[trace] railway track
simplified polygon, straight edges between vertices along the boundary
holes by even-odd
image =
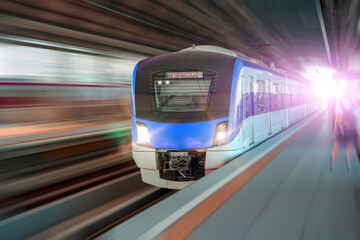
[[[143,183],[138,169],[132,160],[130,152],[122,152],[111,148],[92,152],[92,157],[78,156],[81,160],[70,163],[67,158],[62,164],[56,164],[51,168],[36,167],[34,173],[25,168],[27,173],[23,175],[17,173],[23,169],[8,172],[8,177],[2,176],[5,181],[0,184],[0,236],[4,236],[8,239],[73,239],[86,238],[90,239],[100,235],[104,232],[154,204],[176,191],[157,188]]]
[[[160,189],[143,183],[139,172],[137,171],[101,183],[88,188],[57,199],[47,203],[39,205],[29,210],[20,213],[0,221],[0,235],[10,239],[91,239],[101,234],[120,223],[149,207],[174,192],[166,189]]]
[[[121,162],[117,164],[90,172],[71,177],[71,178],[33,189],[11,196],[0,199],[0,221],[15,215],[29,210],[67,196],[92,187],[113,179],[121,177],[139,170],[131,159],[127,159],[125,162]],[[91,164],[90,160],[89,164]]]

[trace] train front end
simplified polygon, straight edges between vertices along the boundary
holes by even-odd
[[[189,51],[171,53],[147,59],[138,63],[134,71],[132,87],[132,117],[133,157],[137,165],[141,170],[142,178],[144,182],[164,188],[181,189],[201,178],[213,169],[217,168],[226,161],[223,149],[234,137],[229,128],[229,114],[232,85],[235,77],[236,58],[211,52]]]

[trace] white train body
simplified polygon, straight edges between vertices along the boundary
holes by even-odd
[[[263,65],[229,50],[211,46],[200,46],[195,49],[186,49],[182,51],[159,56],[142,61],[135,67],[132,88],[132,97],[133,157],[137,165],[141,170],[142,178],[144,182],[164,188],[181,189],[225,164],[234,158],[315,111],[319,106],[318,98],[315,97],[314,86],[309,82],[288,78],[284,75],[269,69]]]

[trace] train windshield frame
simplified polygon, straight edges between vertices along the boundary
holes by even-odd
[[[229,56],[220,54],[205,52],[178,52],[154,57],[143,61],[138,64],[135,86],[135,116],[140,119],[151,121],[169,123],[189,123],[207,121],[223,118],[229,116],[229,111],[231,88],[234,66],[236,58]],[[171,92],[161,92],[164,90],[171,90]]]

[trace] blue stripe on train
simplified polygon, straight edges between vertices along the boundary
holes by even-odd
[[[132,119],[132,127],[133,140],[137,143],[136,128],[136,121],[146,124],[149,130],[151,147],[153,148],[172,149],[183,149],[206,148],[212,147],[215,128],[217,123],[229,120],[229,118],[227,117],[210,121],[191,123],[166,123],[149,121],[141,119],[137,119],[133,114]],[[241,127],[243,118],[242,113],[243,99],[246,98],[247,105],[246,106],[246,113],[245,118],[247,118],[258,114],[252,114],[251,109],[255,110],[254,104],[251,104],[249,97],[255,93],[247,93],[242,96],[240,104],[239,121],[237,127],[232,129],[236,129],[235,135],[238,133]],[[260,114],[267,114],[270,111],[268,111]]]
[[[135,121],[143,123],[147,125],[149,131],[151,147],[153,148],[168,149],[186,149],[203,148],[207,148],[212,147],[215,129],[217,123],[222,122],[228,120],[228,117],[223,118],[210,121],[201,122],[193,123],[168,123],[156,122],[138,119],[133,116],[132,122],[135,129]],[[134,134],[133,137],[134,141],[136,141],[136,137]]]
[[[131,98],[132,116],[132,135],[134,142],[137,142],[136,126],[134,121],[135,115],[136,117],[135,100],[135,87],[136,81],[137,69],[140,62],[138,62],[135,67],[133,71],[133,76],[131,90]]]
[[[131,90],[131,99],[132,113],[135,117],[136,116],[135,101],[135,87],[136,81],[137,69],[140,62],[138,62],[135,67],[133,71],[133,76]]]

